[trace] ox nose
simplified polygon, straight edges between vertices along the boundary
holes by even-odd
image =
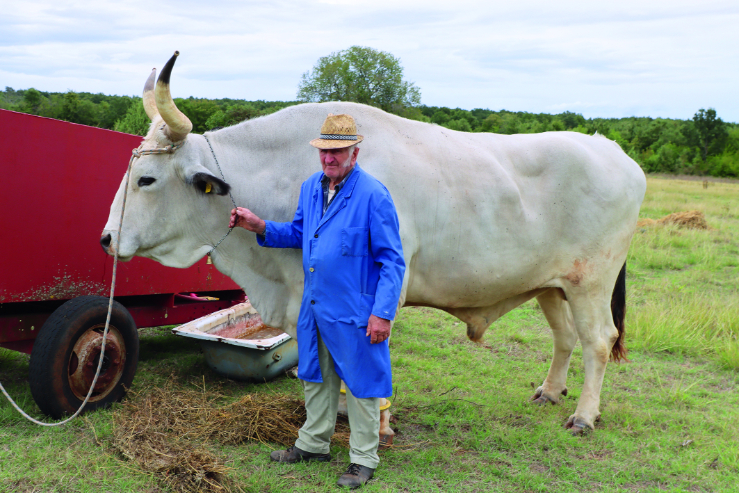
[[[111,234],[107,234],[103,236],[101,236],[100,241],[101,246],[106,253],[109,253],[108,249],[109,250],[112,238]]]

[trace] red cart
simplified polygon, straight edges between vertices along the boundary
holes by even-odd
[[[88,392],[98,364],[111,280],[113,259],[104,253],[99,244],[100,233],[108,218],[110,205],[126,170],[132,150],[140,144],[142,137],[4,110],[0,110],[0,167],[3,177],[0,196],[0,346],[31,354],[29,380],[33,397],[43,412],[55,418],[75,412]],[[133,380],[138,360],[138,327],[180,324],[243,301],[244,293],[235,283],[202,260],[188,269],[171,269],[142,257],[126,263],[119,263],[114,307],[101,375],[86,409],[100,408],[121,399]]]

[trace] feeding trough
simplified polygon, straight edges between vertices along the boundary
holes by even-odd
[[[278,329],[265,325],[257,311],[247,301],[229,308],[218,311],[171,330],[175,335],[192,338],[199,341],[204,352],[208,365],[218,373],[237,380],[262,382],[273,378],[298,364],[298,354],[297,341]],[[390,426],[390,401],[382,397],[380,401],[380,448],[392,445],[394,432]],[[339,414],[347,415],[345,391],[342,384],[342,393],[339,399]]]
[[[218,311],[180,326],[171,331],[176,335],[196,339],[201,345],[208,365],[218,373],[233,379],[247,381],[264,381],[272,379],[297,364],[298,360],[297,341],[281,330],[264,325],[260,316],[248,301],[229,308]]]

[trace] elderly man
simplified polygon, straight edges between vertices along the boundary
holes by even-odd
[[[350,116],[329,114],[321,129],[321,136],[309,143],[318,149],[322,169],[302,184],[297,210],[292,222],[282,223],[262,220],[246,208],[232,210],[231,226],[239,226],[258,234],[258,242],[261,246],[283,248],[302,248],[305,279],[297,330],[299,353],[299,378],[303,381],[307,416],[294,447],[271,453],[271,459],[278,462],[330,461],[330,439],[335,427],[341,380],[346,384],[347,404],[350,427],[350,466],[338,481],[339,486],[359,487],[372,477],[379,462],[378,454],[380,419],[379,398],[391,396],[391,374],[388,339],[399,300],[405,266],[396,211],[389,192],[380,182],[359,167],[357,157],[362,136],[357,134],[354,119]]]

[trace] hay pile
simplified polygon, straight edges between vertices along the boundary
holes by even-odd
[[[286,447],[293,444],[306,417],[304,403],[290,395],[267,393],[248,395],[235,402],[218,405],[224,396],[213,390],[174,388],[170,381],[164,388],[148,389],[131,394],[122,407],[114,413],[113,445],[123,456],[139,465],[143,470],[154,474],[174,490],[183,492],[210,491],[232,491],[233,487],[227,479],[225,461],[208,450],[205,445],[209,442],[217,442],[224,445],[234,445],[249,440],[276,443]],[[349,438],[348,422],[340,419],[337,423],[337,432],[332,438],[333,443],[347,446]]]
[[[113,447],[127,459],[135,463],[143,470],[154,475],[175,491],[184,492],[213,491],[231,491],[225,480],[227,469],[223,461],[203,446],[178,437],[174,431],[178,421],[177,412],[174,408],[177,402],[191,400],[183,396],[171,400],[173,393],[170,388],[162,392],[151,391],[146,393],[129,394],[129,398],[120,409],[113,414]],[[204,403],[204,399],[196,395],[199,404]]]
[[[689,211],[674,213],[657,220],[645,218],[638,221],[637,226],[642,227],[656,225],[664,225],[673,224],[683,228],[692,229],[709,229],[707,222],[703,213],[694,209],[693,211]]]

